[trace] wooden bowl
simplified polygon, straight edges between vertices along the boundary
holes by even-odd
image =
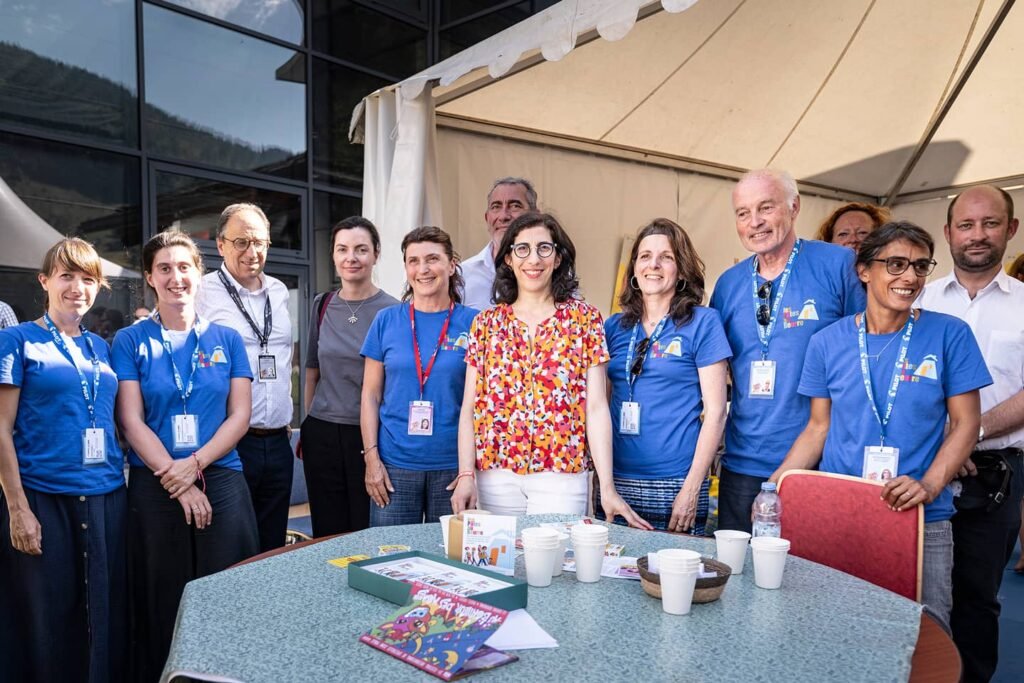
[[[707,603],[715,601],[720,597],[731,574],[731,569],[728,565],[708,557],[700,557],[706,571],[715,571],[716,577],[700,578],[696,582],[692,603]],[[644,591],[651,596],[661,600],[661,593],[660,578],[658,574],[651,573],[648,569],[648,557],[638,557],[637,565],[641,578],[641,585]]]

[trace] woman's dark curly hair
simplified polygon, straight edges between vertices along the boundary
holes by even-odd
[[[423,226],[412,230],[402,239],[401,248],[404,263],[407,247],[412,244],[427,242],[440,245],[449,259],[455,264],[455,269],[448,283],[448,293],[451,300],[456,303],[462,303],[462,292],[464,288],[464,281],[459,256],[455,251],[450,235],[440,228],[432,226]],[[411,286],[407,281],[402,297],[403,301],[411,299],[413,294]]]
[[[556,303],[563,303],[569,300],[578,289],[579,283],[575,268],[576,250],[570,238],[554,216],[550,214],[537,212],[526,212],[517,217],[506,230],[495,258],[496,275],[492,291],[493,301],[498,304],[513,304],[518,298],[518,284],[512,268],[506,262],[506,257],[512,256],[512,248],[519,234],[524,230],[536,227],[542,227],[547,229],[555,246],[555,254],[560,260],[552,275],[551,288],[552,295]]]
[[[631,286],[635,275],[635,266],[643,239],[653,235],[663,235],[668,238],[675,260],[679,278],[669,309],[669,313],[676,325],[686,324],[692,316],[694,307],[702,304],[704,296],[704,266],[685,230],[673,221],[665,218],[657,218],[639,230],[634,241],[626,270],[619,302],[623,312],[621,320],[622,327],[632,327],[642,319],[644,310],[643,296],[640,290]]]

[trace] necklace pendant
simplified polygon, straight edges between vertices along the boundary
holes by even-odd
[[[351,324],[354,324],[358,322],[358,317],[354,314],[347,318],[347,322]]]

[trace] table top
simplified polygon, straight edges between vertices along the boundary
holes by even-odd
[[[664,614],[660,602],[644,594],[638,581],[603,578],[596,584],[580,584],[571,572],[555,579],[549,588],[529,588],[528,613],[561,644],[557,649],[519,651],[520,661],[480,675],[491,681],[554,677],[601,681],[660,676],[667,680],[908,680],[915,651],[924,644],[947,665],[957,660],[954,648],[938,627],[922,619],[920,605],[848,575],[796,557],[788,557],[782,590],[771,591],[755,588],[750,553],[743,574],[731,577],[720,601],[694,606],[689,616]],[[377,545],[403,543],[414,549],[440,553],[440,530],[437,524],[370,529],[316,543],[189,583],[182,599],[175,634],[163,681],[179,673],[206,680],[268,681],[362,679],[437,680],[359,642],[357,638],[395,609],[393,604],[347,587],[347,571],[328,564],[326,560],[353,554],[375,555]],[[714,540],[646,532],[612,526],[609,541],[626,545],[626,555],[635,556],[666,547],[685,547],[713,556]],[[519,529],[541,522],[572,519],[561,514],[520,518]],[[520,557],[515,575],[525,575]]]

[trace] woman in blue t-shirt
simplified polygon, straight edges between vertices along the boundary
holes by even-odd
[[[381,310],[374,319],[361,350],[365,363],[360,415],[360,423],[366,467],[365,476],[366,489],[371,498],[370,526],[383,526],[437,521],[440,516],[451,512],[450,495],[446,488],[458,475],[458,422],[466,374],[465,356],[469,330],[477,311],[461,305],[462,278],[449,234],[436,227],[419,227],[405,236],[401,245],[408,283],[401,304]]]
[[[623,312],[608,319],[605,328],[611,359],[608,366],[613,430],[613,473],[615,487],[632,509],[658,529],[703,535],[708,512],[708,472],[722,437],[725,422],[727,361],[732,355],[718,312],[702,305],[704,294],[704,266],[685,231],[674,222],[659,217],[641,229],[634,241],[619,301]]]
[[[949,484],[976,444],[980,421],[980,390],[992,381],[971,329],[962,320],[940,313],[912,308],[935,265],[933,240],[925,231],[908,222],[887,223],[864,239],[857,256],[857,273],[867,292],[866,312],[840,319],[811,337],[798,391],[811,399],[810,420],[771,479],[776,482],[785,470],[819,468],[823,471],[859,476],[885,483],[880,495],[894,512],[911,511],[924,504],[925,524],[922,600],[945,622],[951,606],[952,531],[950,522],[954,509]]]
[[[180,597],[188,581],[219,571],[256,553],[259,547],[255,516],[235,445],[248,429],[251,409],[251,371],[240,335],[233,329],[198,319],[194,304],[202,273],[202,259],[192,239],[180,231],[167,231],[152,237],[142,249],[145,280],[156,294],[157,304],[152,317],[116,333],[112,355],[120,386],[117,403],[119,423],[129,447],[129,526],[131,593],[134,637],[132,680],[157,680],[168,654]]]
[[[117,378],[111,368],[107,343],[82,327],[82,320],[105,281],[99,256],[90,244],[78,238],[66,238],[47,250],[38,278],[46,295],[45,313],[38,319],[0,331],[0,606],[0,677],[10,681],[37,680],[113,681],[125,679],[127,628],[125,529],[127,510],[122,455],[115,432],[114,411]]]

